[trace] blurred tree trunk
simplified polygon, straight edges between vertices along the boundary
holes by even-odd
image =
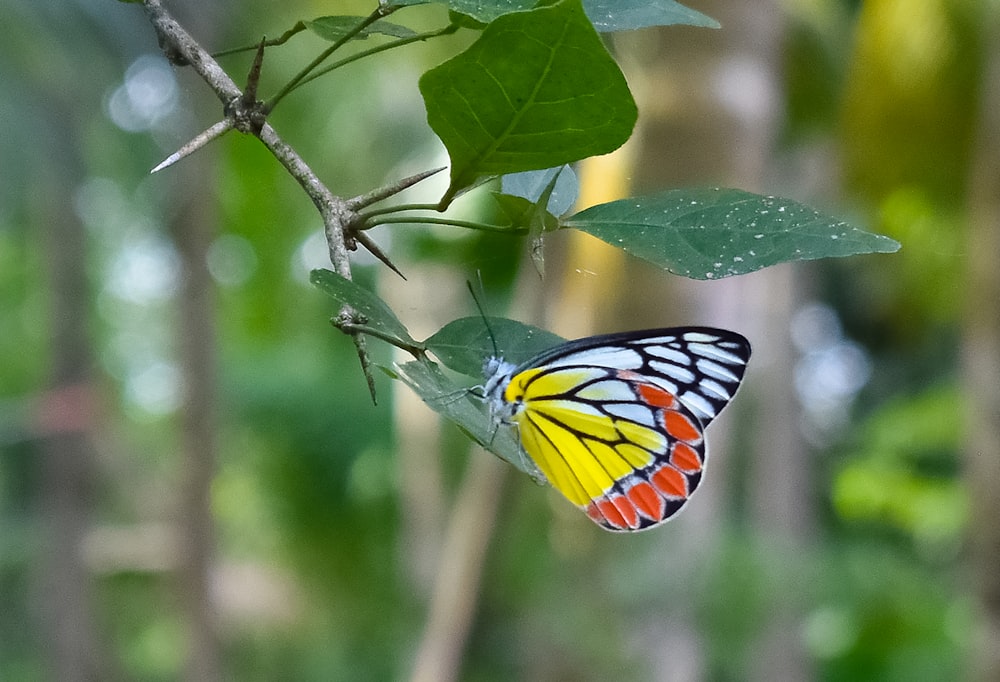
[[[90,304],[86,267],[86,232],[73,210],[71,189],[78,184],[82,173],[71,148],[59,155],[66,163],[47,166],[57,176],[43,179],[34,189],[39,200],[36,217],[46,232],[46,250],[51,296],[51,375],[48,389],[39,407],[36,426],[42,437],[40,503],[44,529],[43,556],[39,590],[39,599],[52,679],[67,682],[108,679],[102,671],[97,622],[93,611],[91,577],[84,560],[83,543],[90,524],[95,482],[93,434],[94,398],[92,370],[93,350],[87,330]]]
[[[771,559],[769,570],[778,571],[778,580],[797,576],[793,562],[807,547],[813,524],[809,459],[800,431],[800,411],[795,392],[794,373],[796,354],[791,338],[791,320],[807,282],[803,281],[804,267],[788,264],[752,274],[730,290],[734,299],[743,300],[737,318],[749,337],[757,341],[748,383],[757,403],[753,445],[747,461],[749,517],[759,544],[758,551]],[[737,125],[732,154],[732,182],[737,187],[763,193],[791,191],[795,195],[795,187],[775,187],[783,179],[776,169],[777,141],[783,122],[784,101],[782,51],[786,21],[781,4],[770,0],[765,2],[727,4],[725,13],[718,15],[731,37],[727,69],[729,77],[723,77]],[[809,659],[802,646],[801,625],[804,615],[797,610],[795,596],[808,586],[803,579],[787,585],[765,585],[770,602],[765,608],[747,680],[806,680],[813,677]]]
[[[969,257],[969,279],[966,298],[963,348],[964,378],[968,410],[968,428],[965,449],[966,475],[971,495],[970,550],[982,624],[973,663],[973,678],[984,682],[1000,680],[1000,522],[1000,354],[1000,166],[1000,28],[994,12],[987,24],[987,66],[983,85],[978,136],[970,192],[970,221],[966,252]]]
[[[785,21],[780,5],[774,2],[737,3],[705,2],[697,8],[722,22],[721,32],[679,27],[637,36],[626,57],[626,68],[640,103],[642,144],[638,146],[637,191],[696,185],[725,185],[761,192],[797,189],[774,186],[783,179],[775,168],[776,142],[782,123],[783,106],[781,53]],[[690,523],[698,546],[671,548],[673,563],[681,553],[697,564],[716,546],[733,490],[747,489],[751,526],[761,538],[777,538],[789,550],[806,544],[811,523],[808,462],[799,433],[793,378],[794,356],[789,329],[801,281],[801,268],[784,266],[721,282],[672,281],[670,296],[657,295],[678,322],[718,324],[744,332],[755,346],[747,384],[733,412],[746,408],[746,399],[752,395],[759,406],[752,447],[738,450],[724,419],[712,426],[709,477],[692,506],[677,523]],[[800,618],[782,598],[792,590],[780,589],[767,609],[747,679],[810,679],[811,673],[798,630]],[[702,679],[707,676],[696,624],[686,621],[681,606],[668,624],[662,648],[654,652],[658,679]],[[737,453],[746,463],[747,481],[732,481],[730,458]],[[650,297],[634,295],[634,286],[644,286],[631,277],[632,300],[648,301]],[[645,43],[649,34],[659,37],[656,45]]]
[[[444,542],[441,546],[436,578],[430,600],[428,617],[416,653],[410,680],[414,682],[451,682],[460,679],[464,649],[473,624],[480,597],[480,590],[487,553],[496,527],[496,520],[503,497],[504,483],[508,475],[508,465],[497,457],[479,447],[469,447],[470,458],[450,516]]]
[[[186,680],[205,682],[222,679],[218,637],[211,581],[215,546],[214,523],[211,508],[211,486],[216,464],[216,345],[213,292],[214,284],[207,267],[206,254],[212,235],[211,207],[216,198],[204,190],[204,178],[210,175],[210,169],[200,159],[187,159],[183,171],[188,182],[181,184],[191,192],[176,192],[175,197],[184,206],[172,219],[171,231],[180,255],[182,279],[179,300],[178,342],[184,398],[180,416],[181,479],[178,495],[178,517],[182,551],[177,574],[187,638]]]
[[[176,581],[186,642],[185,679],[194,682],[213,682],[224,678],[217,617],[217,602],[212,584],[215,566],[215,527],[211,502],[211,486],[216,470],[217,448],[217,376],[214,283],[207,266],[206,254],[214,236],[215,214],[218,198],[215,188],[212,158],[214,146],[182,161],[173,171],[174,179],[165,172],[159,182],[173,181],[170,206],[176,211],[170,218],[169,230],[179,253],[181,279],[178,295],[177,347],[181,376],[183,401],[179,415],[180,474],[176,518],[181,551],[177,570]],[[173,7],[180,22],[210,50],[214,46],[225,23],[225,2],[214,8],[189,0]],[[207,94],[203,83],[189,68],[176,71],[182,87],[188,82],[193,93]],[[214,121],[219,114],[218,104],[201,96],[200,121]]]

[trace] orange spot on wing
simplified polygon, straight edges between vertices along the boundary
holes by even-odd
[[[701,470],[701,461],[696,450],[685,443],[677,442],[672,448],[670,461],[674,466],[683,471],[688,472],[696,472]]]
[[[628,528],[637,528],[639,524],[639,516],[638,511],[634,505],[629,499],[622,495],[615,494],[609,497],[611,502],[621,515]]]
[[[586,512],[589,518],[596,523],[603,526],[607,526],[607,522],[595,503],[591,502],[586,508]]]
[[[665,495],[675,498],[686,498],[688,494],[686,478],[678,471],[669,465],[664,465],[649,478],[656,488]]]
[[[659,495],[651,484],[645,481],[640,481],[631,487],[626,494],[628,498],[637,510],[648,518],[654,521],[658,521],[663,518],[665,511],[664,499]]]
[[[664,426],[668,434],[676,439],[684,441],[691,441],[698,442],[701,438],[701,433],[699,428],[686,416],[680,412],[673,410],[664,410],[663,417]]]
[[[640,383],[638,386],[638,391],[641,398],[649,405],[654,407],[669,408],[673,408],[676,403],[676,398],[669,392],[657,386],[647,383]]]
[[[619,510],[613,502],[607,498],[601,498],[592,502],[587,509],[588,516],[597,523],[612,529],[624,530],[628,528],[626,521]]]

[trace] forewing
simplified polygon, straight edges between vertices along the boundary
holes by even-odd
[[[749,342],[741,335],[730,331],[704,327],[682,327],[589,337],[561,345],[534,359],[529,365],[551,367],[592,366],[634,372],[678,398],[698,419],[702,427],[707,426],[732,399],[743,377],[751,351]]]

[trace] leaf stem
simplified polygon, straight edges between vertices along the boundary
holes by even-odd
[[[283,44],[296,34],[303,31],[307,28],[304,22],[300,20],[291,28],[286,31],[277,38],[263,41],[265,47],[279,46]],[[227,49],[212,54],[213,59],[254,50],[258,49],[260,43],[255,43],[250,45]]]
[[[454,23],[442,28],[425,32],[373,47],[359,52],[327,66],[303,78],[297,83],[296,87],[303,85],[329,72],[366,57],[371,56],[392,49],[404,46],[411,43],[454,33],[460,27]]]
[[[370,229],[379,225],[394,224],[429,224],[450,226],[489,232],[501,233],[511,235],[523,235],[528,233],[527,228],[494,225],[472,221],[455,220],[443,217],[421,216],[399,216],[397,217],[387,217],[371,224],[365,223],[363,229]]]
[[[265,106],[265,111],[269,112],[286,96],[306,79],[323,62],[338,49],[359,34],[366,28],[396,8],[390,7],[380,7],[375,10],[352,29],[342,36],[291,79]]]
[[[362,220],[367,220],[371,217],[412,210],[416,210],[437,211],[437,204],[413,203],[411,204],[401,204],[374,209],[367,210],[361,213]]]

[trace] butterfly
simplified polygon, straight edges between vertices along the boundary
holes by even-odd
[[[749,341],[735,332],[705,327],[676,327],[593,336],[560,344],[517,366],[495,355],[484,362],[485,384],[481,387],[494,428],[513,424],[519,433],[521,447],[553,487],[602,527],[611,531],[638,531],[661,525],[680,510],[701,482],[707,454],[704,430],[732,399],[744,375],[751,352]]]

